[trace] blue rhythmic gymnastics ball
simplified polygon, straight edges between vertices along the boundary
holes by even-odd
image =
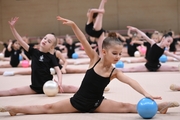
[[[123,68],[124,67],[124,63],[122,61],[118,61],[115,65],[116,68]]]
[[[19,55],[19,61],[22,61],[23,59],[22,55]]]
[[[78,54],[77,53],[73,53],[72,56],[73,59],[77,59],[78,58]]]
[[[167,62],[167,56],[166,55],[162,55],[159,59],[159,61],[163,63]]]
[[[153,118],[156,114],[158,109],[157,103],[151,99],[149,98],[144,98],[140,100],[137,105],[137,111],[140,116],[145,119],[149,119]]]

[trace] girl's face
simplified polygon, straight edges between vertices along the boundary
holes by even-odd
[[[55,37],[53,36],[55,35],[48,34],[41,40],[40,45],[40,50],[41,48],[44,52],[48,52],[52,49],[54,49],[54,44],[56,41]]]
[[[110,60],[108,61],[112,64],[115,64],[120,60],[123,46],[121,45],[115,44],[117,45],[110,46],[109,48],[105,49],[103,49],[104,53],[103,51],[104,55],[104,57],[108,60]]]
[[[173,38],[169,36],[170,37],[165,37],[167,38],[163,37],[162,39],[162,43],[163,47],[167,47],[168,48],[173,41]]]
[[[20,49],[20,45],[18,41],[17,41],[13,44],[13,48],[16,50],[19,50]]]
[[[59,44],[63,45],[62,44],[64,43],[64,39],[62,38],[59,39]]]
[[[66,37],[66,43],[71,44],[72,44],[72,40],[73,41],[71,37]]]
[[[152,39],[157,43],[159,42],[159,35],[152,35]]]

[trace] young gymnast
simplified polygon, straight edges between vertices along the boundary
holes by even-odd
[[[23,40],[16,30],[15,28],[15,24],[18,20],[18,17],[17,17],[10,19],[9,23],[11,30],[14,36],[25,50],[31,55],[32,61],[31,67],[32,71],[31,76],[31,85],[17,88],[12,88],[14,89],[0,91],[0,96],[9,96],[35,94],[42,94],[43,92],[43,86],[46,81],[54,79],[53,78],[53,77],[50,73],[50,68],[53,66],[57,74],[57,80],[55,80],[59,86],[59,92],[71,93],[76,92],[78,88],[74,86],[62,85],[62,74],[60,70],[56,59],[55,56],[49,53],[56,45],[56,41],[57,43],[55,36],[52,34],[48,34],[41,40],[39,50],[31,47],[25,42]]]
[[[140,39],[138,35],[139,34],[134,33],[134,34],[131,33],[131,29],[129,28],[127,32],[127,34],[129,38],[124,38],[126,37],[121,36],[121,40],[125,42],[126,42],[127,48],[127,53],[123,52],[125,53],[122,53],[124,57],[130,57],[128,56],[133,57],[134,57],[134,54],[137,50],[138,52],[138,45],[139,47],[142,43],[142,41],[140,41]]]
[[[105,38],[105,32],[106,32],[102,27],[103,19],[103,15],[105,11],[104,9],[105,3],[108,1],[106,0],[101,0],[100,4],[98,9],[89,9],[87,13],[87,19],[88,19],[86,24],[85,26],[85,30],[88,35],[92,37],[95,37],[97,42],[98,46],[98,50],[101,51],[101,49],[102,47],[98,45],[101,45],[102,45],[102,41],[100,40]],[[101,52],[98,53],[100,53],[100,57],[101,56]]]
[[[8,48],[8,50],[11,54],[10,58],[10,62],[9,63],[1,64],[0,67],[1,68],[17,67],[23,66],[22,65],[20,57],[21,55],[22,57],[23,58],[29,61],[29,60],[22,50],[21,50],[20,46],[21,47],[18,41],[17,40],[13,40],[11,41],[10,41],[7,50]]]
[[[145,56],[143,57],[133,59],[129,59],[125,60],[125,62],[130,63],[134,63],[147,62],[146,58],[147,58],[148,53],[151,47],[151,44],[149,42],[142,40],[144,41],[138,41],[142,43],[139,43],[142,45],[143,44],[144,47],[145,45],[146,49]],[[160,33],[157,31],[156,31],[150,36],[149,34],[148,38],[149,37],[157,43],[159,42],[161,38],[160,37]],[[130,31],[130,28],[129,29]]]
[[[149,51],[147,56],[146,57],[147,63],[146,61],[145,65],[140,65],[136,67],[126,68],[122,68],[122,71],[125,72],[140,72],[157,71],[179,71],[179,67],[177,65],[177,67],[175,66],[161,65],[159,61],[159,58],[164,54],[168,56],[174,57],[175,58],[180,61],[180,56],[178,56],[169,52],[164,48],[168,48],[170,44],[171,44],[173,39],[170,33],[168,34],[163,35],[162,39],[160,43],[156,43],[153,39],[151,39],[148,37],[147,37],[145,33],[134,27],[129,26],[127,27],[131,29],[132,30],[134,30],[138,32],[138,34],[139,34],[145,38],[143,39],[146,39],[151,45],[151,47]]]
[[[59,50],[53,49],[49,52],[53,55],[54,55],[57,61],[58,65],[60,69],[63,74],[68,74],[81,73],[85,73],[87,70],[88,69],[84,67],[82,68],[68,67],[67,64],[68,64],[67,59],[65,59],[61,52]],[[27,70],[22,70],[16,71],[18,70],[14,71],[2,71],[1,70],[2,74],[0,72],[0,75],[8,76],[19,75],[31,75],[31,71],[33,70],[30,69],[25,69]],[[63,66],[62,64],[63,62]]]
[[[87,13],[87,18],[88,18],[87,22],[85,26],[85,30],[88,35],[92,37],[99,38],[104,31],[102,28],[102,22],[104,10],[104,6],[107,1],[108,0],[101,0],[101,2],[98,9],[89,9]]]
[[[76,47],[80,47],[81,45],[82,44],[78,42],[74,42],[71,36],[67,35],[66,34],[65,42],[66,40],[65,46],[67,50],[65,51],[67,51],[67,55],[66,58],[74,58],[72,56],[74,52],[75,54],[75,51]],[[84,55],[84,53],[76,53],[78,54],[78,58],[87,58],[87,55]]]
[[[14,116],[19,113],[30,114],[49,114],[66,113],[83,112],[87,112],[92,113],[90,112],[107,113],[137,113],[136,105],[134,104],[118,102],[108,99],[103,98],[103,91],[107,84],[112,80],[116,78],[122,82],[129,85],[138,92],[146,97],[153,99],[161,99],[161,97],[152,96],[143,89],[138,83],[138,82],[124,75],[120,70],[113,68],[112,64],[116,63],[120,59],[122,50],[122,43],[116,38],[112,38],[108,37],[103,41],[102,48],[102,57],[100,58],[98,54],[92,49],[83,33],[73,21],[58,16],[56,20],[62,21],[62,23],[71,27],[78,39],[84,47],[87,54],[91,60],[89,65],[89,69],[87,71],[81,84],[80,88],[74,95],[74,96],[69,99],[67,99],[53,103],[49,104],[41,105],[19,106],[11,106],[1,107],[0,110],[2,112],[9,112],[10,116]],[[166,102],[158,104],[158,110],[161,114],[165,114],[170,107],[177,107],[180,105],[176,102]]]
[[[67,53],[66,49],[65,48],[65,42],[63,38],[57,38],[57,44],[55,48],[55,49],[60,51],[62,53]]]
[[[1,52],[4,54],[4,58],[8,58],[6,59],[2,59],[6,61],[7,59],[9,61],[11,59],[9,59],[11,55],[11,54],[8,50],[8,45],[10,41],[13,41],[10,39],[9,38],[8,43],[0,41],[0,45],[1,43],[4,47],[3,51]]]

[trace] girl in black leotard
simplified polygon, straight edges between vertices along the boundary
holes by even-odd
[[[11,55],[11,54],[8,50],[8,46],[9,42],[13,40],[10,40],[9,38],[8,42],[8,43],[7,43],[0,41],[0,45],[1,43],[4,47],[4,48],[2,52],[3,53],[5,58],[9,58]]]
[[[147,62],[146,58],[147,58],[148,53],[151,47],[151,44],[149,42],[142,40],[144,41],[139,41],[142,43],[140,44],[144,44],[142,45],[146,47],[146,52],[144,57],[137,58],[135,59],[130,59],[132,60],[129,59],[125,60],[125,62],[130,63],[136,63],[143,62]],[[150,36],[152,40],[153,40],[157,43],[159,43],[160,40],[162,36],[161,36],[159,32],[156,31]]]
[[[5,62],[5,64],[1,64],[0,67],[0,68],[4,68],[15,67],[22,66],[21,61],[19,58],[19,56],[21,56],[27,60],[29,60],[25,54],[24,54],[20,48],[20,45],[18,41],[16,40],[12,40],[14,41],[10,41],[8,47],[7,48],[11,55],[10,58],[10,62],[6,64]]]
[[[102,22],[104,10],[104,6],[107,0],[101,0],[101,2],[98,9],[89,9],[87,13],[87,18],[88,18],[87,22],[85,26],[85,30],[88,35],[92,37],[99,38],[104,31],[102,28]]]
[[[0,108],[0,112],[8,112],[12,115],[16,115],[17,113],[32,114],[43,114],[64,113],[83,112],[87,112],[110,113],[137,113],[136,106],[135,104],[118,102],[108,99],[103,98],[103,91],[106,86],[115,78],[116,78],[120,81],[129,85],[135,90],[146,97],[153,99],[161,99],[161,97],[156,97],[152,96],[143,89],[138,83],[138,82],[130,78],[125,75],[119,70],[115,68],[111,65],[116,63],[120,59],[122,50],[122,43],[116,38],[108,37],[103,41],[102,48],[102,57],[100,58],[98,54],[93,50],[87,41],[86,38],[82,32],[74,22],[63,18],[59,16],[56,18],[64,23],[63,24],[71,26],[71,27],[78,39],[84,47],[87,54],[90,58],[90,63],[89,68],[86,73],[79,89],[75,95],[69,99],[62,100],[54,103],[43,105],[20,106],[7,106],[3,108]],[[158,111],[164,115],[169,107],[176,107],[180,105],[176,102],[167,102],[158,104]]]
[[[65,41],[66,41],[65,45],[67,53],[67,57],[65,58],[73,58],[72,54],[73,56],[73,53],[77,52],[75,50],[76,48],[81,46],[81,43],[73,41],[72,37],[68,35],[66,35]],[[76,53],[78,54],[78,58],[87,58],[87,55],[85,55],[82,53]]]
[[[18,21],[18,17],[14,17],[16,18],[12,18],[9,22],[11,30],[14,36],[22,47],[29,53],[32,59],[31,70],[31,84],[26,86],[14,88],[13,89],[0,91],[0,96],[12,96],[19,95],[38,94],[43,94],[43,87],[44,83],[50,80],[53,80],[53,75],[51,75],[50,70],[50,68],[54,67],[56,74],[57,72],[57,80],[55,80],[57,83],[59,87],[59,92],[71,93],[73,91],[69,91],[68,86],[66,85],[62,85],[62,74],[59,68],[58,63],[54,55],[49,52],[55,47],[57,43],[56,38],[53,34],[47,34],[41,41],[39,46],[39,50],[34,48],[30,46],[25,42],[23,40],[21,36],[19,35],[14,26],[17,21]]]
[[[105,2],[106,4],[107,0],[101,0],[101,2],[98,9],[89,9],[87,13],[87,18],[88,18],[87,22],[85,26],[85,30],[88,35],[92,37],[95,37],[98,44],[102,44],[102,41],[100,41],[106,37],[105,35],[106,31],[102,28],[103,19],[103,15],[105,10],[104,11]],[[98,46],[98,50],[100,54],[101,48],[101,46]],[[101,54],[100,55],[101,57]]]
[[[162,39],[160,43],[156,43],[153,39],[150,39],[150,38],[146,36],[146,34],[134,27],[129,26],[127,27],[131,29],[132,30],[134,30],[138,32],[138,34],[139,34],[145,38],[151,45],[151,47],[146,57],[147,62],[146,63],[145,65],[141,65],[136,67],[126,68],[122,68],[123,72],[139,72],[156,71],[179,71],[179,67],[177,66],[172,66],[164,65],[164,64],[162,65],[160,64],[159,59],[163,54],[173,57],[180,61],[180,56],[178,56],[169,52],[166,50],[165,49],[166,47],[167,49],[172,42],[173,41],[172,34],[166,34],[162,36]]]

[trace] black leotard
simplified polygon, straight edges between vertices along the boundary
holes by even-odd
[[[21,54],[21,50],[14,50],[12,47],[10,61],[10,65],[13,67],[17,67],[19,64],[20,63],[19,56]]]
[[[67,43],[65,45],[67,49],[67,54],[68,58],[72,58],[72,54],[75,53],[75,47],[76,49],[75,42],[73,42],[72,45],[71,45]]]
[[[129,55],[130,56],[134,56],[134,53],[139,50],[136,48],[141,45],[139,44],[134,43],[133,45],[131,44],[132,38],[131,38],[126,40],[127,46],[127,51]]]
[[[106,31],[102,29],[98,31],[94,30],[93,25],[94,27],[94,23],[92,22],[90,23],[85,25],[85,30],[88,35],[96,38],[99,38],[103,32],[104,32]]]
[[[105,87],[109,84],[111,75],[115,68],[113,68],[109,76],[110,77],[103,77],[97,74],[94,70],[95,65],[101,60],[99,59],[92,68],[88,69],[86,73],[79,89],[74,95],[74,96],[70,98],[70,103],[71,101],[72,106],[81,112],[93,112],[101,103],[103,99],[104,99],[103,94]]]
[[[5,48],[4,57],[10,57],[11,56],[11,52],[9,50],[8,52],[8,47],[7,43],[3,43],[3,45]]]
[[[148,42],[144,42],[144,46],[146,46],[146,52],[145,57],[147,60],[148,53],[151,47],[151,44]]]
[[[148,70],[151,71],[156,71],[160,68],[161,64],[160,65],[159,59],[163,54],[164,53],[164,49],[160,48],[157,44],[153,44],[148,53],[148,56],[146,57],[147,61],[145,65]]]

